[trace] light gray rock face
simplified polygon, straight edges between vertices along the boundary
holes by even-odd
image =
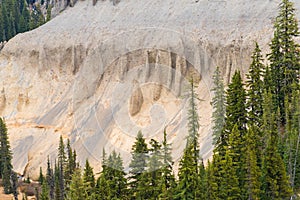
[[[272,23],[276,14],[278,1],[254,1],[234,0],[230,1],[184,0],[179,1],[165,0],[140,1],[128,0],[113,6],[110,1],[99,1],[92,7],[92,1],[78,1],[74,7],[70,7],[46,24],[30,32],[19,34],[8,42],[0,52],[0,114],[6,118],[14,157],[13,162],[15,169],[21,173],[25,172],[33,177],[38,174],[39,166],[45,166],[47,155],[54,159],[57,151],[58,141],[60,135],[71,140],[72,147],[76,149],[81,165],[88,158],[97,173],[100,169],[102,147],[109,153],[114,149],[123,156],[126,168],[129,164],[131,147],[139,130],[143,132],[146,138],[162,139],[163,130],[166,126],[168,138],[172,143],[174,159],[178,161],[185,145],[187,119],[186,114],[188,105],[186,95],[188,81],[192,76],[199,84],[197,91],[203,101],[199,102],[201,154],[205,160],[211,156],[211,115],[212,109],[210,103],[212,95],[210,91],[212,84],[211,76],[216,66],[220,66],[226,83],[228,83],[234,70],[239,69],[245,74],[248,68],[255,39],[262,47],[263,51],[267,52],[272,33]],[[300,11],[300,2],[296,1],[296,8]]]

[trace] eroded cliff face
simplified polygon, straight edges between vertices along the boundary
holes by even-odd
[[[201,154],[205,160],[211,156],[211,115],[212,109],[210,103],[213,94],[210,91],[212,84],[211,76],[216,66],[220,66],[225,82],[228,83],[234,70],[239,69],[243,74],[247,72],[254,41],[258,41],[265,53],[272,34],[272,26],[278,2],[270,1],[198,1],[184,0],[179,2],[155,0],[146,3],[130,0],[114,6],[108,1],[100,1],[93,7],[91,1],[80,1],[73,7],[66,10],[48,23],[31,32],[20,34],[8,42],[0,53],[0,114],[5,117],[8,126],[10,139],[14,156],[13,163],[15,170],[21,173],[25,172],[31,176],[37,175],[40,166],[45,166],[47,156],[55,160],[59,137],[70,138],[72,146],[76,149],[80,163],[84,163],[85,159],[89,159],[97,173],[100,169],[102,147],[106,149],[108,153],[114,149],[123,156],[126,168],[130,160],[130,150],[137,133],[140,129],[147,139],[154,138],[161,141],[166,126],[168,138],[172,143],[174,160],[178,160],[185,145],[186,129],[186,114],[188,105],[185,93],[187,90],[188,80],[191,76],[199,83],[198,92],[200,100],[199,105]],[[296,8],[300,11],[300,2],[295,2]]]

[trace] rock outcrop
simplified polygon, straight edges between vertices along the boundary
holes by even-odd
[[[191,0],[174,1],[170,0],[154,0],[148,2],[129,0],[120,2],[114,7],[110,1],[98,1],[94,7],[92,1],[78,1],[74,7],[69,7],[48,23],[30,32],[19,34],[8,42],[0,52],[0,88],[3,88],[0,94],[0,114],[5,117],[14,154],[13,164],[16,170],[21,173],[25,172],[31,176],[37,175],[40,166],[45,166],[47,154],[52,160],[55,158],[59,135],[70,139],[72,146],[76,149],[81,165],[88,158],[97,173],[100,169],[101,153],[104,146],[109,153],[114,149],[123,156],[126,168],[130,160],[130,150],[138,131],[142,130],[146,138],[162,139],[163,130],[166,126],[169,141],[173,143],[173,157],[178,160],[185,145],[186,129],[186,113],[188,104],[185,93],[187,89],[188,79],[192,76],[199,84],[198,90],[199,98],[203,100],[199,102],[201,154],[205,160],[210,157],[212,148],[211,141],[211,76],[216,66],[220,66],[226,83],[228,83],[234,70],[239,69],[245,74],[249,65],[255,39],[266,53],[272,34],[272,23],[276,14],[277,1],[252,1],[246,2],[241,0],[223,1],[215,1],[201,0],[196,2]],[[300,2],[296,1],[296,8],[300,11]]]

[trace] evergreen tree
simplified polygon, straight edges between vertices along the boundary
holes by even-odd
[[[148,194],[151,198],[152,199],[158,199],[159,194],[161,194],[162,190],[161,190],[162,170],[162,164],[161,145],[156,140],[152,139],[151,139],[150,143],[151,147],[149,150],[150,154],[148,165],[148,184],[149,184],[147,192],[150,194]]]
[[[108,199],[127,199],[128,192],[127,189],[127,181],[125,177],[126,174],[125,174],[123,166],[123,162],[119,154],[117,154],[114,150],[111,155],[109,157],[107,163],[107,175],[106,180],[108,184],[108,190],[109,192]]]
[[[187,145],[184,151],[184,154],[179,164],[179,169],[178,176],[179,178],[175,194],[174,199],[183,200],[188,200],[197,199],[198,197],[198,190],[197,192],[198,186],[198,175],[196,169],[195,171],[194,158],[192,153],[190,153],[194,150],[192,145]]]
[[[262,78],[264,70],[264,66],[262,62],[263,62],[261,51],[259,47],[258,43],[255,43],[255,49],[252,55],[252,62],[249,69],[249,73],[247,75],[248,80],[247,81],[248,93],[247,91],[248,101],[247,100],[248,115],[249,123],[258,127],[261,127],[262,123],[261,121],[262,119],[263,110],[262,106],[263,98],[263,83],[264,85]]]
[[[96,187],[96,199],[99,200],[104,200],[108,199],[109,194],[108,189],[109,188],[108,183],[108,170],[107,161],[108,163],[106,156],[105,150],[103,148],[102,161],[102,171],[98,179],[97,178]]]
[[[41,186],[42,186],[42,190],[40,196],[40,200],[50,200],[49,195],[49,191],[48,186],[46,182],[43,182]]]
[[[291,102],[287,103],[286,110],[286,133],[285,152],[284,156],[285,162],[287,166],[287,171],[290,178],[290,182],[292,187],[296,190],[300,187],[299,170],[300,170],[299,166],[300,158],[299,153],[300,131],[300,92],[296,88],[292,91]]]
[[[209,189],[208,194],[208,199],[216,199],[220,200],[227,199],[244,199],[244,186],[245,174],[242,162],[243,162],[241,142],[242,138],[237,124],[235,124],[227,139],[228,139],[227,145],[222,146],[222,150],[221,154],[216,148],[214,151],[213,160],[212,164],[207,168],[208,180],[207,184]]]
[[[245,167],[245,156],[244,154],[245,150],[244,148],[245,144],[244,140],[245,136],[241,134],[238,128],[237,124],[235,124],[229,136],[228,147],[225,149],[227,149],[226,153],[228,157],[227,159],[225,154],[224,166],[220,169],[224,171],[224,175],[225,179],[224,185],[228,180],[226,179],[232,177],[232,179],[237,179],[235,180],[231,180],[233,181],[231,187],[229,184],[225,186],[224,187],[228,190],[232,190],[232,192],[228,191],[227,198],[236,197],[232,199],[244,199],[246,194],[245,187],[245,178],[246,174]],[[239,189],[238,190],[232,187],[236,187],[236,180],[238,181],[238,185]],[[231,188],[226,188],[229,187]],[[235,196],[230,196],[233,195]]]
[[[211,200],[219,200],[218,195],[218,185],[216,173],[217,171],[215,172],[213,164],[208,160],[206,171],[207,180],[206,189],[206,199]],[[212,157],[214,157],[213,162],[216,162],[218,156],[216,154]]]
[[[12,172],[11,176],[12,188],[12,193],[14,197],[14,200],[18,200],[18,180],[17,173],[13,171]]]
[[[237,172],[237,167],[238,163],[234,162],[232,158],[232,154],[231,150],[227,149],[227,147],[225,147],[225,153],[224,160],[222,160],[222,168],[223,172],[222,174],[224,175],[221,180],[219,193],[220,199],[228,199],[237,200],[242,199],[241,189],[239,187],[239,178]]]
[[[40,185],[44,184],[43,183],[45,178],[42,172],[42,167],[40,167],[39,179],[38,180]]]
[[[243,87],[242,79],[239,71],[236,71],[233,76],[231,82],[228,86],[228,88],[226,92],[226,112],[225,125],[221,134],[216,144],[216,146],[215,151],[219,153],[221,156],[226,154],[225,153],[224,146],[228,146],[229,134],[230,134],[232,130],[234,125],[236,124],[241,136],[245,134],[247,120],[246,111],[246,93],[244,88]]]
[[[10,180],[11,171],[8,167],[8,164],[4,163],[4,168],[2,174],[2,182],[4,189],[4,193],[6,194],[10,194],[12,192],[12,188]]]
[[[0,42],[3,41],[5,41],[5,33],[4,24],[4,20],[2,12],[3,9],[1,3],[0,5]]]
[[[199,174],[198,170],[200,158],[199,151],[199,145],[198,141],[199,135],[199,117],[197,111],[196,99],[198,99],[195,90],[196,86],[192,78],[190,82],[190,87],[188,95],[189,95],[189,100],[188,123],[188,135],[186,145],[182,159],[180,160],[178,176],[179,176],[179,181],[176,189],[176,193],[175,198],[178,199],[195,199],[199,198],[199,193],[198,189],[199,183]]]
[[[167,141],[167,136],[166,129],[164,129],[164,138],[162,144],[162,168],[161,170],[162,172],[160,184],[161,184],[160,189],[161,187],[161,194],[159,195],[159,199],[163,200],[172,199],[172,197],[174,190],[176,186],[175,179],[173,172],[173,163],[171,153],[171,143],[170,145]]]
[[[59,200],[63,200],[65,195],[65,187],[64,174],[65,164],[66,162],[65,147],[62,136],[60,136],[58,151],[58,171],[57,176],[59,189]]]
[[[261,174],[261,169],[258,164],[258,159],[257,155],[258,153],[256,151],[260,150],[256,148],[257,138],[252,127],[250,127],[245,139],[246,145],[245,154],[246,152],[246,182],[245,186],[247,191],[247,199],[252,200],[259,199],[261,193],[260,188],[261,188],[261,184],[260,180],[262,173]]]
[[[29,27],[30,15],[29,11],[26,5],[26,1],[24,0],[24,3],[23,1],[24,6],[22,8],[20,7],[21,14],[20,21],[20,32],[24,32],[29,30]],[[22,0],[21,1],[22,3]]]
[[[189,102],[188,119],[188,129],[187,146],[191,146],[191,153],[193,157],[193,162],[191,163],[196,173],[198,173],[198,163],[200,159],[200,154],[198,138],[199,140],[199,116],[197,112],[198,111],[196,101],[197,99],[196,86],[193,79],[190,80],[189,98]]]
[[[1,117],[0,120],[0,171],[3,185],[4,189],[4,192],[7,194],[11,193],[12,186],[11,183],[10,178],[12,171],[12,166],[11,162],[12,158],[12,154],[10,148],[10,146],[8,138],[6,125],[3,119]]]
[[[55,181],[54,177],[53,170],[51,167],[49,157],[48,155],[47,163],[47,167],[46,180],[49,190],[49,194],[50,200],[53,200],[54,198],[54,193]]]
[[[25,0],[11,0],[7,1],[1,1],[0,4],[0,29],[1,27],[0,36],[0,41],[4,41],[8,40],[13,37],[18,33],[23,32],[28,30],[29,16],[30,18],[29,10],[28,6]],[[33,13],[34,11],[34,7],[33,7]]]
[[[80,200],[87,199],[87,195],[85,191],[85,188],[82,177],[81,178],[81,173],[79,169],[77,169],[72,176],[72,179],[70,184],[70,188],[68,192],[67,193],[67,199],[70,200]]]
[[[272,89],[272,75],[270,71],[270,67],[267,65],[265,68],[265,70],[263,76],[263,91],[271,91]]]
[[[225,124],[225,96],[224,85],[219,67],[217,67],[213,75],[213,82],[214,86],[212,90],[214,92],[214,96],[212,99],[213,112],[212,115],[213,121],[212,119],[213,125],[213,129],[212,127],[213,133],[213,144],[215,144],[220,136],[222,131]]]
[[[278,151],[278,131],[276,122],[274,114],[272,111],[272,95],[269,93],[265,93],[264,98],[263,130],[266,135],[267,133],[267,146],[265,150],[263,161],[263,165],[262,194],[261,199],[286,199],[290,198],[292,193],[288,180],[285,169],[284,163]]]
[[[129,163],[130,171],[130,183],[129,181],[131,191],[133,196],[136,197],[138,192],[138,186],[139,184],[144,185],[144,181],[145,181],[142,177],[143,173],[145,173],[147,167],[148,153],[148,148],[142,133],[140,130],[137,135],[136,140],[133,146],[132,147],[132,159],[130,165]]]
[[[10,32],[9,20],[7,10],[6,4],[5,6],[4,2],[1,6],[2,11],[1,14],[2,12],[3,22],[3,38],[0,38],[4,41],[8,40],[11,38],[9,37],[11,33]]]
[[[65,174],[64,172],[65,180],[65,184],[68,188],[68,186],[71,180],[72,175],[76,168],[76,154],[75,150],[73,151],[70,144],[70,140],[68,138],[66,146],[66,157]]]
[[[198,183],[199,199],[207,199],[208,196],[207,191],[207,177],[206,170],[204,165],[203,160],[200,162],[199,171],[199,179]]]
[[[295,83],[299,84],[299,61],[300,57],[299,55],[298,46],[295,42],[295,38],[299,36],[298,25],[297,21],[295,17],[295,10],[293,6],[293,3],[288,0],[282,0],[279,6],[279,13],[276,19],[274,26],[275,30],[274,33],[274,37],[270,46],[272,52],[268,55],[269,60],[271,64],[272,84],[271,90],[273,95],[274,101],[274,112],[279,106],[282,126],[285,122],[285,95],[290,99],[292,91],[292,84]]]
[[[85,194],[86,192],[87,196],[91,196],[94,191],[95,184],[95,180],[93,172],[93,168],[90,165],[87,159],[86,162],[84,170],[83,178],[83,182],[85,186]]]
[[[43,15],[39,4],[37,4],[31,13],[29,25],[30,30],[34,29],[40,26],[45,23],[45,20]]]

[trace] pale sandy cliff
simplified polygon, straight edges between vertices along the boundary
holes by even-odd
[[[244,75],[247,71],[254,42],[258,41],[265,53],[272,35],[272,25],[279,1],[265,0],[255,0],[251,1],[239,0],[222,1],[216,0],[179,0],[156,0],[146,1],[124,0],[115,6],[109,1],[99,1],[92,7],[92,1],[78,1],[74,7],[69,7],[51,21],[35,30],[18,35],[9,41],[2,50],[0,56],[0,115],[5,117],[9,131],[9,135],[14,156],[13,163],[15,170],[21,173],[25,171],[31,176],[36,175],[41,165],[45,169],[47,154],[54,160],[56,153],[59,135],[70,138],[72,146],[76,149],[81,164],[88,158],[97,173],[100,169],[101,153],[104,146],[108,153],[114,149],[123,156],[126,168],[130,159],[130,151],[137,132],[141,129],[147,139],[154,138],[161,140],[164,127],[167,127],[168,138],[173,144],[173,159],[178,160],[185,145],[187,101],[184,94],[187,89],[187,79],[193,75],[199,82],[198,93],[201,100],[199,104],[201,153],[205,159],[211,156],[212,147],[211,140],[211,75],[217,65],[221,67],[226,84],[235,70],[240,69]],[[300,1],[295,1],[296,8],[300,11]]]

